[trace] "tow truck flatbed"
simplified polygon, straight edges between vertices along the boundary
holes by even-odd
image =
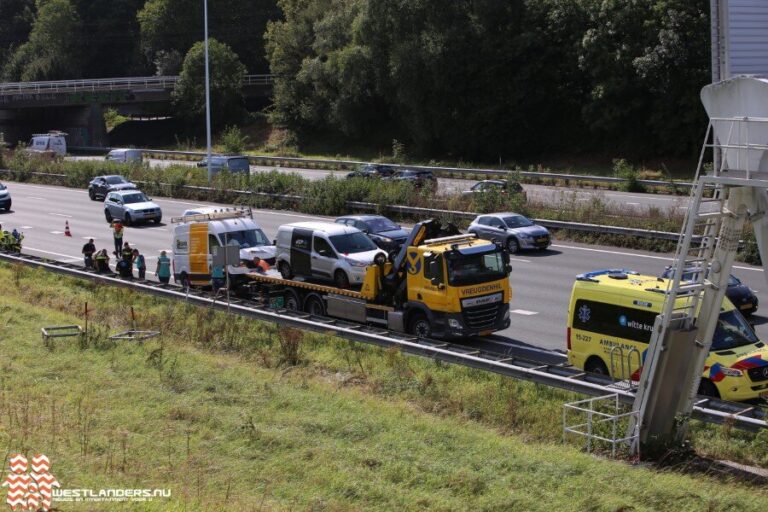
[[[270,270],[265,274],[254,272],[249,272],[242,275],[253,281],[273,285],[280,285],[294,287],[329,294],[341,295],[352,298],[363,299],[363,295],[358,291],[319,284],[297,279],[285,279],[275,270]]]

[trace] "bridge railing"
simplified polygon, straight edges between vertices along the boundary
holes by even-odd
[[[48,81],[0,83],[0,95],[28,94],[68,92],[137,89],[168,89],[173,88],[179,77],[175,76],[154,76],[150,77],[136,77]],[[273,75],[243,75],[243,86],[268,85],[273,82]]]

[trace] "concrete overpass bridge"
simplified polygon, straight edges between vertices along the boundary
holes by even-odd
[[[95,146],[106,145],[106,130],[103,117],[105,108],[113,108],[124,115],[166,115],[170,113],[171,93],[179,76],[153,76],[33,82],[0,83],[0,130],[4,135],[6,142],[13,144],[20,140],[27,141],[31,133],[57,129],[69,133],[68,144],[75,146]],[[243,91],[247,104],[256,105],[263,102],[271,95],[273,75],[244,75],[243,80]]]

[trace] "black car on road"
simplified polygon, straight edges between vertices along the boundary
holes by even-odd
[[[358,178],[384,178],[392,176],[395,172],[396,168],[390,165],[370,163],[361,166],[357,169],[345,175],[347,179]]]
[[[396,182],[405,182],[410,183],[415,187],[420,189],[425,187],[431,190],[437,190],[437,180],[431,170],[420,170],[404,169],[394,173],[391,177],[386,179]]]
[[[525,198],[525,193],[522,187],[518,181],[498,180],[483,180],[478,182],[468,190],[462,191],[462,195],[469,196],[480,193],[497,192],[504,194],[522,194]]]
[[[759,302],[757,297],[751,289],[734,276],[730,275],[728,281],[726,292],[726,296],[744,315],[750,315],[757,311]],[[692,281],[695,277],[693,268],[687,268],[682,277],[682,281]],[[668,279],[672,279],[672,267],[667,265],[661,277]]]
[[[375,242],[378,247],[389,252],[400,249],[404,242],[405,242],[410,231],[406,230],[386,217],[375,215],[353,215],[338,218],[335,222],[359,229]]]
[[[88,193],[91,200],[95,200],[99,199],[104,200],[109,192],[124,190],[130,190],[137,189],[137,186],[122,176],[118,175],[108,175],[104,176],[98,176],[92,179],[88,186]]]

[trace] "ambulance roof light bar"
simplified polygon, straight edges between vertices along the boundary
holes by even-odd
[[[171,218],[171,223],[181,223],[201,221],[223,220],[241,218],[252,218],[252,211],[250,207],[243,207],[239,208],[223,208],[207,213],[192,214],[184,216]]]

